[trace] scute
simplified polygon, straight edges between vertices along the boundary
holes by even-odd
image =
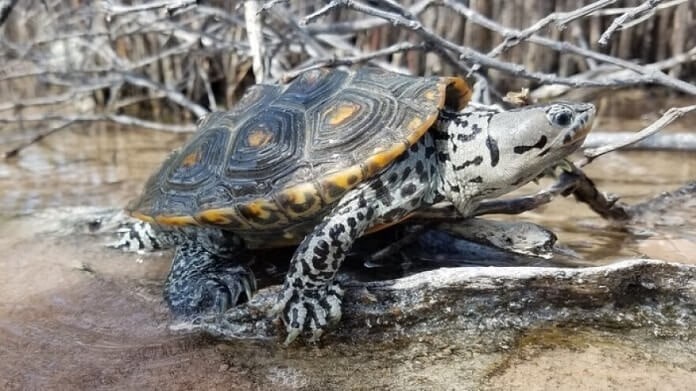
[[[234,230],[261,230],[282,227],[312,219],[361,182],[379,173],[421,137],[436,120],[442,108],[458,110],[468,103],[471,93],[463,79],[451,77],[413,77],[371,68],[350,71],[325,69],[306,72],[286,86],[260,85],[252,87],[231,111],[211,114],[200,122],[199,129],[180,151],[173,153],[147,183],[143,194],[127,208],[133,216],[165,225],[212,225]]]

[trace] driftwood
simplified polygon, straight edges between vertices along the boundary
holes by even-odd
[[[396,280],[363,283],[351,282],[345,284],[346,294],[343,319],[339,329],[325,336],[324,342],[333,339],[349,339],[356,342],[376,339],[411,337],[437,332],[453,331],[494,339],[497,333],[513,330],[518,331],[537,326],[584,326],[617,330],[646,329],[655,335],[670,336],[692,336],[696,319],[696,267],[648,260],[632,260],[606,266],[579,269],[518,267],[506,268],[474,267],[439,269]],[[265,339],[278,337],[281,332],[271,313],[280,288],[275,286],[259,291],[248,303],[230,310],[221,316],[202,317],[190,322],[182,322],[172,325],[173,330],[202,331],[227,339]]]

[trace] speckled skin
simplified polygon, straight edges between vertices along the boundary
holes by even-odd
[[[411,212],[444,200],[452,202],[462,216],[468,215],[480,200],[497,196],[510,191],[537,177],[544,169],[579,147],[594,117],[594,107],[584,104],[560,104],[522,109],[514,112],[501,113],[467,110],[460,113],[443,113],[437,126],[380,175],[349,192],[300,245],[294,255],[277,309],[286,325],[288,332],[288,343],[304,331],[311,331],[311,341],[319,338],[326,327],[336,323],[340,318],[341,291],[334,281],[336,273],[352,243],[372,227],[391,224],[400,221]],[[572,123],[562,126],[552,122],[557,110],[571,116]]]
[[[354,241],[364,234],[401,221],[414,211],[441,201],[450,201],[462,216],[467,216],[480,200],[495,197],[510,191],[537,177],[544,169],[560,160],[579,147],[592,124],[595,112],[593,105],[559,103],[499,113],[464,109],[460,112],[442,110],[437,121],[427,132],[376,175],[357,184],[318,212],[307,216],[306,221],[285,230],[300,241],[294,254],[276,310],[288,329],[287,344],[304,332],[308,332],[311,340],[316,340],[327,328],[340,320],[342,291],[335,280],[335,276]],[[249,295],[253,288],[253,276],[242,266],[245,262],[244,247],[263,247],[263,243],[254,235],[267,236],[269,229],[248,230],[180,225],[159,227],[166,230],[165,239],[156,245],[176,244],[177,250],[164,295],[174,312],[185,315],[209,312],[220,312],[237,303],[242,292]],[[141,242],[157,242],[156,235],[143,240],[137,231],[129,236]]]

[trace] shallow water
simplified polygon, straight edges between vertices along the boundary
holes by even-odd
[[[306,347],[283,349],[272,343],[225,343],[195,335],[176,335],[167,330],[169,315],[161,300],[162,283],[168,269],[170,254],[136,255],[103,249],[103,238],[84,232],[78,235],[55,234],[65,228],[46,208],[70,206],[119,207],[136,194],[147,177],[169,151],[182,143],[186,135],[101,126],[88,129],[70,129],[54,134],[20,152],[16,157],[0,162],[0,311],[0,389],[138,389],[142,388],[197,389],[247,389],[444,388],[456,384],[463,388],[500,387],[555,388],[560,384],[599,388],[613,384],[634,387],[685,389],[696,381],[693,350],[666,340],[646,350],[637,337],[608,335],[586,330],[532,330],[522,339],[498,342],[501,346],[472,349],[454,336],[431,336],[415,341],[394,341],[362,347],[344,342],[328,348]],[[585,260],[600,264],[624,258],[643,256],[681,262],[696,263],[696,205],[685,203],[668,216],[670,223],[628,229],[612,226],[572,199],[560,199],[533,212],[514,217],[542,224],[558,234],[560,242]],[[624,202],[636,203],[696,179],[696,154],[680,152],[621,152],[602,157],[585,170],[601,190],[622,195]],[[648,113],[643,119],[599,121],[603,129],[634,130],[655,117]],[[0,133],[0,150],[8,150],[22,140]],[[574,373],[595,373],[594,379],[576,377]],[[539,189],[531,184],[515,194]]]

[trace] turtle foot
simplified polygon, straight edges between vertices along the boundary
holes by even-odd
[[[310,342],[316,342],[327,329],[337,324],[340,320],[343,291],[335,281],[328,286],[316,289],[308,289],[302,290],[291,287],[286,287],[276,308],[286,326],[287,336],[285,343],[286,347],[301,334],[305,332],[311,334],[308,340]]]
[[[198,248],[191,249],[185,247],[179,249],[175,258],[164,289],[164,296],[172,311],[177,315],[187,316],[214,313],[219,314],[234,306],[248,301],[256,289],[256,280],[251,270],[247,266],[216,257]]]
[[[185,316],[204,314],[219,314],[234,306],[248,301],[256,290],[255,279],[250,269],[241,265],[223,266],[200,273],[196,272],[169,279],[165,288],[165,298],[171,309],[176,315]]]

